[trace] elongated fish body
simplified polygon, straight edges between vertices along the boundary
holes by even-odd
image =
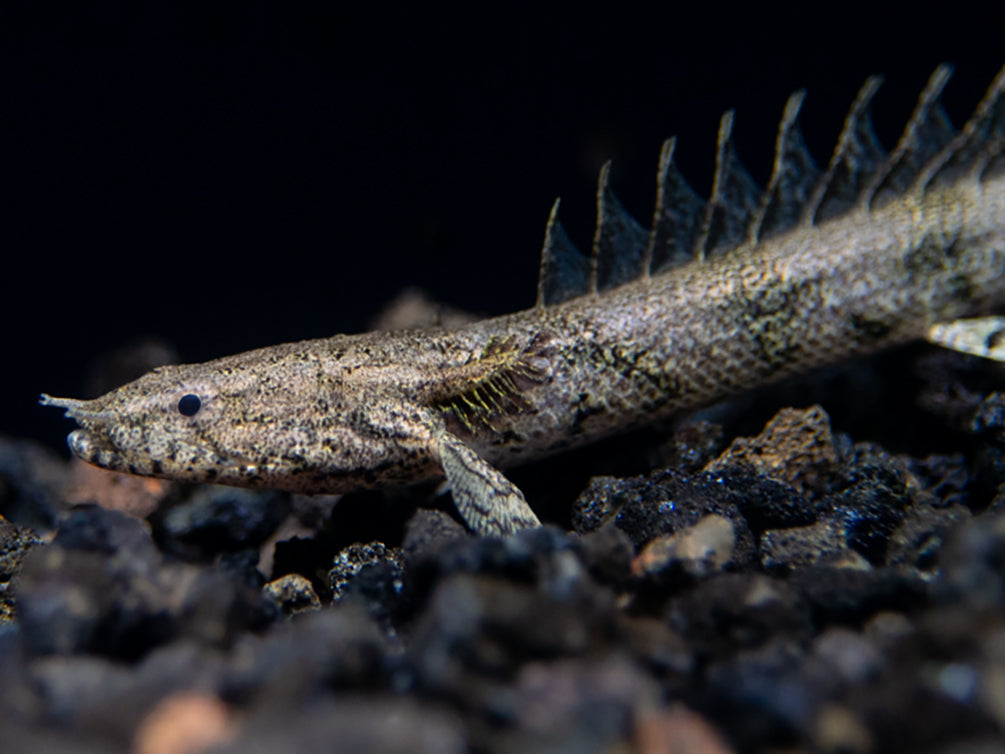
[[[507,532],[539,523],[520,492],[499,470],[792,375],[918,338],[1005,361],[1005,356],[1005,241],[1005,69],[962,131],[954,132],[937,100],[950,70],[941,66],[933,75],[899,144],[889,155],[880,149],[869,126],[868,104],[880,82],[870,78],[856,99],[828,168],[818,169],[806,151],[796,123],[803,93],[789,99],[779,132],[774,172],[766,190],[759,191],[737,161],[731,142],[732,114],[723,116],[712,197],[704,203],[689,189],[673,165],[674,140],[667,141],[661,154],[656,211],[648,232],[625,213],[611,191],[605,166],[598,191],[598,224],[590,259],[575,251],[557,220],[557,202],[546,231],[536,307],[458,328],[344,335],[265,348],[201,364],[163,367],[99,398],[81,401],[43,396],[42,403],[63,407],[81,426],[67,438],[75,455],[104,468],[166,478],[314,492],[339,492],[446,476],[461,515],[479,533]]]

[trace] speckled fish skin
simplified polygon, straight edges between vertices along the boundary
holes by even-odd
[[[465,520],[480,533],[499,533],[538,523],[519,492],[494,471],[576,446],[769,382],[925,336],[932,325],[1005,309],[1005,170],[967,170],[950,180],[905,192],[875,208],[864,202],[829,220],[803,223],[765,240],[752,238],[724,253],[614,287],[448,331],[439,329],[348,335],[263,348],[201,364],[164,367],[90,402],[45,398],[62,407],[81,427],[68,437],[74,454],[104,468],[174,479],[311,492],[339,492],[448,477]],[[198,395],[201,406],[192,417],[179,412],[179,400],[185,395]]]

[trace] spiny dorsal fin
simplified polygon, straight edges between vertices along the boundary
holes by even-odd
[[[788,230],[798,225],[809,197],[821,174],[809,153],[798,124],[798,117],[806,92],[801,90],[791,95],[786,105],[777,136],[775,158],[771,179],[761,199],[761,206],[751,222],[748,235],[751,241],[767,238]]]
[[[643,265],[647,249],[649,232],[629,215],[610,187],[610,161],[601,168],[597,193],[597,222],[590,262],[589,291],[605,290],[636,279],[648,271]]]
[[[916,178],[912,190],[921,193],[931,184],[957,177],[962,173],[971,172],[979,179],[989,165],[1000,158],[1005,140],[1005,66],[998,73],[970,119],[963,128],[925,167]]]
[[[656,202],[644,267],[652,274],[657,274],[690,261],[695,247],[705,203],[686,182],[673,161],[676,144],[676,136],[665,141],[661,149],[658,168]]]
[[[558,219],[560,200],[556,199],[550,213],[542,249],[536,307],[542,307],[558,303],[583,294],[589,290],[589,278],[590,266],[589,261],[574,245]]]
[[[705,217],[695,251],[697,258],[702,259],[716,250],[733,248],[745,239],[747,224],[758,206],[759,189],[737,158],[732,139],[733,111],[728,111],[722,117],[719,131],[715,174],[711,196],[705,210]]]
[[[923,169],[953,138],[955,131],[939,100],[941,93],[952,74],[952,67],[941,64],[932,74],[897,145],[881,168],[873,177],[860,198],[864,207],[877,208],[903,194]]]
[[[860,90],[845,121],[835,152],[827,169],[814,191],[806,209],[804,220],[809,223],[818,223],[843,213],[855,205],[862,191],[885,158],[885,153],[877,140],[872,127],[870,105],[872,99],[882,82],[882,77],[872,76],[865,83]]]
[[[930,185],[970,175],[979,181],[992,171],[1005,170],[1005,68],[1001,69],[968,123],[956,134],[938,99],[952,72],[945,64],[933,72],[896,147],[888,157],[873,133],[869,106],[883,79],[875,75],[866,80],[852,105],[827,169],[821,174],[808,152],[797,122],[804,95],[798,91],[789,98],[778,132],[774,168],[767,188],[762,195],[737,158],[732,139],[733,112],[724,114],[719,131],[715,177],[711,198],[705,204],[686,183],[672,161],[676,140],[665,141],[661,150],[653,224],[648,234],[628,215],[609,187],[610,164],[602,168],[598,190],[598,221],[591,260],[585,260],[568,239],[557,220],[557,201],[549,220],[543,251],[537,303],[539,307],[560,302],[593,290],[601,290],[679,265],[686,259],[729,250],[746,242],[753,243],[789,230],[799,224],[818,224],[855,208],[867,212],[906,192],[924,193]]]

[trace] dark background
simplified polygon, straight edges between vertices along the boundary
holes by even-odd
[[[359,330],[399,289],[412,284],[457,307],[492,314],[532,305],[540,245],[550,204],[561,195],[563,222],[584,251],[592,235],[595,177],[603,160],[614,159],[614,184],[626,206],[645,222],[651,213],[658,146],[671,133],[679,136],[678,162],[695,189],[707,196],[712,178],[716,129],[723,109],[737,109],[736,141],[741,158],[762,186],[769,175],[777,123],[788,93],[806,87],[803,130],[818,163],[827,161],[849,104],[867,74],[885,73],[888,81],[874,103],[877,133],[892,147],[929,74],[940,61],[957,66],[944,100],[955,124],[964,121],[1002,63],[1001,23],[983,8],[944,4],[934,13],[919,5],[891,16],[824,3],[806,5],[801,15],[778,15],[760,6],[735,15],[722,8],[664,17],[649,10],[543,12],[496,4],[472,5],[460,15],[381,8],[372,15],[275,9],[260,2],[164,3],[122,2],[2,6],[0,287],[3,393],[0,433],[38,438],[57,448],[69,426],[57,412],[34,405],[40,391],[81,398],[87,366],[103,353],[148,334],[173,342],[184,361],[198,361],[277,342]]]

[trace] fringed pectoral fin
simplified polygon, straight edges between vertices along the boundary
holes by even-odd
[[[440,460],[458,510],[465,521],[476,533],[483,535],[499,535],[512,533],[520,529],[540,526],[540,522],[527,503],[521,491],[492,466],[451,433],[442,430],[437,439],[437,447]]]
[[[1005,362],[1005,316],[988,316],[979,318],[957,320],[933,325],[927,333],[927,340],[941,346],[962,352],[998,361]]]

